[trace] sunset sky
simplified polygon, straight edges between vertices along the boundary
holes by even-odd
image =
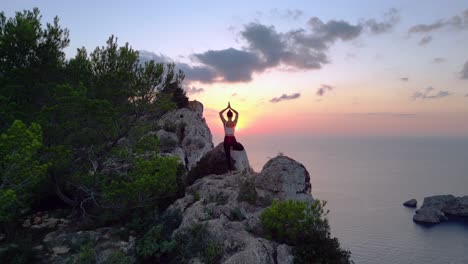
[[[186,74],[185,86],[190,98],[204,103],[206,120],[215,136],[223,132],[217,113],[229,101],[241,114],[238,129],[238,134],[369,135],[416,136],[468,136],[468,1],[443,1],[228,1],[103,1],[1,0],[0,9],[11,17],[15,11],[39,7],[45,21],[50,22],[55,15],[60,18],[62,26],[70,30],[71,45],[65,50],[68,58],[74,57],[77,48],[84,46],[91,52],[96,46],[102,46],[111,34],[117,36],[121,46],[126,42],[140,52],[142,60],[154,59],[161,62],[174,61]]]

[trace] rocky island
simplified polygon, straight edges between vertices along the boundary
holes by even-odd
[[[412,220],[418,223],[433,224],[437,224],[444,221],[448,220],[450,215],[451,216],[468,217],[468,196],[458,197],[451,195],[437,195],[424,198],[423,204],[415,213]]]

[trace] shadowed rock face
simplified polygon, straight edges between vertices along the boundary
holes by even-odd
[[[207,175],[214,174],[219,175],[227,173],[229,171],[226,159],[223,143],[221,141],[217,146],[206,153],[189,172],[187,178],[187,182],[190,186],[194,181],[203,177]],[[238,171],[250,170],[250,167],[246,152],[246,150],[241,151],[237,151],[231,150],[231,163],[234,169]]]
[[[303,165],[285,156],[279,156],[268,161],[259,174],[248,170],[232,174],[209,175],[195,181],[193,185],[187,188],[185,197],[178,200],[170,206],[169,210],[180,210],[183,216],[182,223],[173,235],[188,229],[197,224],[205,224],[211,239],[222,247],[224,252],[221,263],[277,263],[281,264],[293,263],[293,256],[290,247],[260,237],[261,227],[260,215],[264,209],[270,205],[273,200],[284,200],[291,199],[296,200],[313,201],[311,194],[310,176]],[[222,152],[222,143],[206,155],[213,155],[213,159]],[[225,163],[224,159],[217,162]]]
[[[405,206],[415,208],[417,205],[417,201],[416,199],[413,199],[409,200],[402,204]]]
[[[435,224],[448,220],[447,215],[452,215],[457,216],[468,217],[468,196],[458,197],[451,195],[438,195],[424,198],[423,204],[420,209],[416,210],[413,220],[416,222],[425,223]]]

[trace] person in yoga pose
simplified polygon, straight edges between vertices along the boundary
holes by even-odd
[[[238,151],[244,150],[243,144],[238,143],[234,135],[235,129],[239,116],[238,112],[230,106],[230,104],[228,101],[228,106],[224,109],[219,112],[219,115],[223,123],[225,133],[224,144],[224,148],[226,156],[228,168],[230,172],[232,171],[231,156],[230,150],[232,149]],[[225,119],[223,114],[228,109],[227,116],[228,120]],[[233,116],[233,111],[235,114],[234,120],[232,120]]]

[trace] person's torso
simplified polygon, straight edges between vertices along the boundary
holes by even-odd
[[[230,122],[228,120],[224,126],[225,135],[228,136],[234,136],[235,128],[236,124],[234,122]]]

